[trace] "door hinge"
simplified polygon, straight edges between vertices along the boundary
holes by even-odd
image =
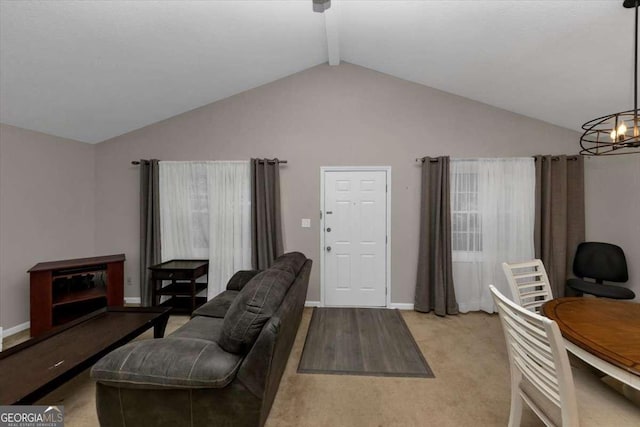
[[[388,184],[386,184],[385,187],[385,192],[388,192]]]
[[[322,211],[320,211],[320,219],[322,219],[323,215]]]

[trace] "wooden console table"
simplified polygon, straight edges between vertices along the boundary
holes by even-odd
[[[55,326],[66,323],[103,307],[123,306],[124,302],[124,268],[125,254],[114,255],[38,263],[29,270],[30,276],[30,328],[31,336],[37,336],[51,329]]]
[[[173,312],[186,313],[190,314],[200,305],[204,304],[208,298],[196,296],[207,288],[207,282],[198,282],[195,280],[208,274],[209,260],[171,260],[166,262],[149,267],[151,272],[152,304],[156,306],[173,307]],[[160,296],[169,296],[170,298],[160,304]],[[170,284],[163,286],[163,281],[171,281]]]

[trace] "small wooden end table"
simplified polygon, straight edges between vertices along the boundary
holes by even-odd
[[[208,298],[196,296],[207,288],[207,282],[197,282],[198,278],[208,275],[209,260],[182,260],[178,259],[168,261],[149,267],[151,273],[152,303],[155,306],[172,307],[173,312],[190,314],[199,306],[205,303]],[[170,298],[160,304],[160,296],[169,296]],[[171,281],[170,284],[163,286],[162,281]]]

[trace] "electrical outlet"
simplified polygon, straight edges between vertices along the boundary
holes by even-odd
[[[311,226],[310,219],[306,218],[303,218],[301,221],[301,227],[304,228],[310,228]]]
[[[132,279],[129,275],[127,278],[127,286],[132,286],[133,284]]]

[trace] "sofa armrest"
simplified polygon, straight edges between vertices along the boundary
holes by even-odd
[[[226,290],[230,290],[239,291],[256,275],[262,271],[260,270],[240,270],[233,275],[227,283]]]
[[[127,388],[148,388],[152,389],[167,388],[178,389],[205,388],[223,388],[233,381],[243,358],[227,352],[218,346],[216,342],[190,338],[167,338],[132,342],[115,350],[97,362],[91,370],[91,376],[95,381],[109,385]]]
[[[281,326],[280,319],[272,318],[264,327],[261,333],[250,351],[246,356],[237,374],[238,379],[252,394],[260,399],[263,399],[267,384],[268,378],[273,360],[276,344]]]

